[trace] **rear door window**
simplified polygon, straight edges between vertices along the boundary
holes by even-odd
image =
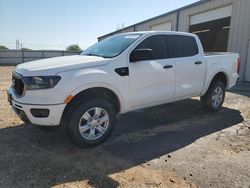
[[[169,54],[170,58],[191,57],[189,56],[192,56],[197,55],[199,52],[198,47],[196,41],[194,37],[178,35],[168,35],[167,37]]]

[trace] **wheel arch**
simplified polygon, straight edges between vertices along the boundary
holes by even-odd
[[[207,85],[206,86],[205,91],[204,89],[203,95],[207,92],[210,86],[216,81],[221,81],[223,84],[224,82],[225,88],[228,88],[229,83],[229,79],[228,74],[224,71],[220,71],[215,73],[214,73],[212,77],[210,79]]]
[[[69,112],[73,111],[73,110],[79,102],[81,99],[81,101],[95,98],[102,98],[108,100],[114,107],[116,113],[120,113],[122,111],[122,107],[123,108],[121,99],[117,93],[111,89],[106,87],[88,87],[90,88],[86,88],[77,92],[73,92],[74,94],[72,99],[66,106],[63,112],[61,123],[65,120],[69,119],[68,114],[70,114]]]

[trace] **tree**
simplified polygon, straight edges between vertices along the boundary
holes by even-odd
[[[65,49],[68,51],[74,51],[79,52],[83,50],[78,46],[80,45],[77,44],[73,44],[69,46]]]
[[[8,48],[2,45],[0,45],[0,50],[10,50]]]

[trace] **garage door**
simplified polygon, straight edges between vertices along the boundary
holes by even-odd
[[[205,52],[226,52],[227,50],[229,33],[230,29],[231,16],[232,12],[232,5],[231,5],[224,7],[205,12],[195,15],[191,16],[190,19],[190,28],[189,30],[190,32],[198,35],[201,41],[204,48]]]
[[[154,25],[150,27],[150,30],[155,31],[171,31],[172,29],[171,30],[172,26],[172,22],[170,21],[171,22],[166,22]]]
[[[231,17],[232,13],[232,5],[230,5],[228,6],[216,9],[202,13],[191,16],[190,23],[190,25],[193,25],[202,23],[207,22],[224,18]]]

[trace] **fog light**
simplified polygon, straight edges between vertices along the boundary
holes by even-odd
[[[49,110],[47,109],[31,109],[30,111],[33,116],[37,118],[45,118],[49,116]]]

